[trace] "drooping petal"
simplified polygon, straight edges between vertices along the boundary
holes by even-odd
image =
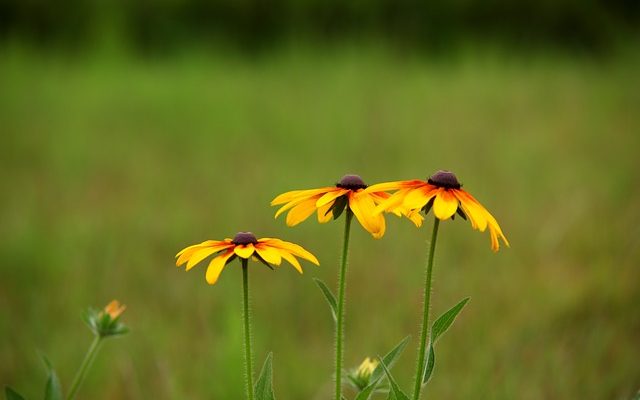
[[[254,247],[259,256],[263,258],[268,264],[280,265],[281,261],[281,254],[280,250],[269,246],[263,243],[259,243]]]
[[[244,245],[235,245],[234,250],[235,254],[242,258],[247,259],[249,259],[254,252],[255,250],[254,245],[251,243]]]
[[[494,217],[487,212],[488,223],[491,239],[491,247],[494,252],[497,252],[499,249],[499,239],[502,239],[506,246],[508,247],[510,246],[508,241],[504,235],[502,231]]]
[[[481,205],[471,196],[466,192],[462,190],[453,190],[454,195],[457,197],[464,212],[468,217],[473,228],[478,230],[484,232],[487,226],[487,221],[486,214],[488,213],[485,208]]]
[[[298,272],[302,274],[303,272],[302,268],[299,262],[295,257],[295,256],[285,250],[281,249],[280,252],[281,256],[293,266]]]
[[[333,212],[329,212],[329,210],[333,204],[335,202],[330,202],[318,208],[317,211],[318,222],[321,223],[325,223],[330,221],[333,217]]]
[[[343,195],[348,193],[350,191],[347,189],[335,188],[335,190],[327,192],[318,199],[316,203],[316,207],[321,207],[333,201],[337,198]]]
[[[349,207],[365,230],[371,233],[374,238],[380,238],[384,235],[385,229],[385,221],[383,215],[375,212],[375,203],[370,194],[363,191],[349,193]]]
[[[457,198],[449,191],[445,189],[441,188],[438,192],[434,201],[433,208],[435,216],[442,220],[446,220],[450,218],[454,215],[458,207],[459,202]]]
[[[427,184],[422,184],[424,185],[411,190],[405,195],[404,200],[402,205],[407,209],[411,210],[416,209],[420,209],[426,205],[432,197],[434,197],[438,191],[438,189],[432,186]]]
[[[286,220],[286,224],[289,226],[294,226],[298,224],[308,218],[316,209],[316,203],[318,196],[313,197],[309,198],[292,208],[287,215]]]
[[[410,189],[402,189],[390,196],[385,199],[380,201],[376,207],[374,212],[379,214],[381,212],[393,210],[400,206],[402,206],[404,199],[406,195]]]
[[[208,283],[212,285],[216,283],[227,261],[235,252],[231,249],[225,252],[225,253],[214,258],[212,260],[209,264],[206,273],[206,279]]]

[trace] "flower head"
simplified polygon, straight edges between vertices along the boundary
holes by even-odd
[[[283,258],[302,274],[302,268],[296,257],[303,258],[319,266],[317,258],[299,245],[274,238],[265,238],[257,239],[252,232],[238,232],[232,240],[228,238],[221,241],[208,240],[185,248],[176,255],[176,265],[180,266],[186,263],[187,271],[206,258],[214,254],[214,258],[210,261],[206,273],[206,279],[209,284],[215,284],[224,267],[237,257],[245,260],[250,258],[262,262],[271,268],[271,265],[279,266]]]
[[[286,222],[288,226],[294,226],[305,220],[316,211],[319,223],[325,223],[340,216],[346,208],[353,213],[364,229],[371,233],[374,238],[381,238],[385,231],[385,220],[383,215],[375,212],[376,205],[388,199],[390,195],[384,191],[368,190],[366,185],[359,175],[345,175],[336,185],[314,189],[289,191],[278,196],[271,202],[271,206],[282,205],[275,214],[276,218],[281,214],[288,211]],[[422,223],[422,218],[418,213],[405,209],[400,205],[385,211],[393,212],[397,215],[404,215],[411,219],[418,227]]]
[[[398,190],[378,206],[376,211],[380,212],[400,206],[412,210],[423,210],[426,214],[433,208],[434,215],[441,220],[446,220],[450,218],[454,218],[456,213],[464,219],[468,218],[473,228],[482,232],[489,228],[492,251],[499,251],[499,238],[509,247],[508,242],[496,220],[473,196],[463,189],[454,173],[447,171],[438,171],[425,181],[419,180],[414,180],[390,182],[372,186],[366,190]]]
[[[127,306],[120,304],[117,300],[113,300],[101,310],[94,309],[92,308],[87,310],[83,316],[85,322],[96,336],[104,337],[120,335],[127,333],[129,330],[124,324],[119,321],[119,317],[125,310]]]

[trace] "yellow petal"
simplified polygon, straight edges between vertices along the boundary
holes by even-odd
[[[293,255],[289,253],[285,250],[280,250],[280,253],[282,257],[283,258],[289,262],[298,272],[302,274],[303,272],[302,268],[298,260]]]
[[[440,189],[438,192],[434,201],[433,208],[434,214],[441,220],[446,220],[450,218],[454,215],[458,207],[459,203],[457,199],[452,193],[445,189]]]
[[[206,273],[206,279],[208,283],[212,285],[215,284],[227,261],[234,253],[234,251],[230,249],[225,253],[216,257],[212,260],[208,266]]]
[[[250,243],[246,245],[235,245],[234,250],[235,254],[242,258],[247,259],[249,259],[253,253],[254,253],[255,249],[252,243]]]
[[[212,254],[220,250],[215,247],[205,247],[205,248],[198,250],[190,257],[186,266],[186,271],[188,271],[201,261]]]
[[[408,209],[421,209],[428,203],[431,198],[435,196],[437,192],[431,185],[426,185],[413,189],[409,189],[408,193],[404,196],[403,206]]]
[[[337,188],[334,190],[326,193],[319,198],[316,203],[316,207],[321,207],[331,202],[337,198],[349,192],[349,191],[350,190]]]
[[[499,250],[499,239],[502,239],[506,246],[508,247],[510,246],[508,241],[504,235],[496,220],[487,211],[488,223],[491,239],[491,246],[493,251],[496,252]]]
[[[328,212],[332,205],[333,205],[333,201],[318,208],[317,211],[318,222],[321,223],[325,223],[330,221],[333,217],[333,212]]]
[[[363,191],[349,193],[349,206],[360,223],[367,231],[371,233],[374,238],[380,238],[383,236],[385,229],[385,221],[383,215],[379,213],[375,213],[375,204],[370,194]]]
[[[327,192],[335,189],[335,187],[323,187],[325,188],[314,189],[300,190],[296,190],[284,193],[276,197],[271,203],[272,206],[287,203],[293,200],[314,196],[318,194]]]
[[[316,204],[317,199],[316,197],[312,197],[302,202],[291,209],[287,215],[286,220],[286,224],[289,226],[294,226],[298,224],[308,218],[316,209],[315,202]]]
[[[303,248],[303,247],[293,243],[280,240],[281,239],[274,239],[270,238],[267,242],[270,246],[276,247],[287,251],[299,257],[307,260],[319,266],[319,262],[314,255]]]
[[[260,243],[255,246],[256,251],[267,263],[276,265],[280,265],[281,261],[281,254],[279,250],[275,248],[269,247],[267,244]]]
[[[470,222],[473,228],[478,230],[484,232],[487,226],[487,222],[486,214],[488,214],[485,208],[478,203],[475,199],[462,190],[454,190],[453,192],[460,202],[460,206],[469,219]]]
[[[392,210],[402,205],[405,197],[410,190],[411,189],[404,189],[395,193],[384,200],[379,202],[374,212],[376,213],[380,213],[384,211]]]
[[[409,188],[414,187],[418,187],[425,184],[425,182],[420,180],[406,180],[404,181],[398,181],[386,182],[372,185],[366,188],[365,191],[370,193],[373,192],[390,191]]]

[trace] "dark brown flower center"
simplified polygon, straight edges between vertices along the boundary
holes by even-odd
[[[235,236],[233,240],[233,243],[237,245],[241,245],[254,244],[258,243],[258,242],[254,234],[250,232],[240,232],[235,235]]]
[[[438,187],[442,187],[450,189],[460,189],[461,185],[458,180],[456,175],[449,171],[439,170],[428,179],[428,183]]]
[[[359,175],[346,175],[341,178],[341,180],[335,185],[340,188],[354,190],[361,189],[365,189],[367,186]]]

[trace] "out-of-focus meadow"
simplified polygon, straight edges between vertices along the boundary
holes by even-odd
[[[219,41],[209,46],[176,45],[167,53],[133,51],[117,34],[86,51],[7,35],[0,48],[0,177],[4,186],[0,200],[0,385],[11,385],[33,399],[40,395],[44,374],[37,350],[48,354],[65,383],[70,381],[91,339],[79,317],[86,305],[102,306],[115,297],[129,306],[123,317],[132,334],[106,344],[79,395],[84,399],[237,399],[243,396],[240,268],[232,263],[215,286],[206,285],[203,265],[187,273],[175,267],[173,255],[184,246],[208,239],[222,239],[244,230],[300,243],[318,256],[322,266],[306,265],[303,276],[285,264],[275,272],[251,263],[252,295],[256,365],[273,350],[276,396],[281,399],[328,399],[333,365],[333,333],[331,315],[312,277],[335,284],[343,223],[318,224],[310,220],[292,229],[274,218],[270,200],[283,191],[332,185],[345,173],[359,173],[367,183],[425,177],[439,169],[454,170],[464,184],[497,218],[513,246],[491,253],[488,235],[472,231],[468,223],[458,219],[443,224],[436,257],[433,310],[438,315],[466,295],[471,301],[438,349],[438,363],[426,393],[429,398],[466,399],[628,399],[640,386],[640,210],[640,63],[637,41],[629,37],[602,51],[553,46],[552,39],[531,49],[462,40],[447,51],[418,43],[402,46],[374,35],[340,40],[286,40],[254,50]],[[389,215],[387,234],[378,241],[355,225],[352,240],[347,303],[347,367],[388,350],[408,333],[414,337],[394,371],[403,386],[408,388],[413,369],[429,223],[419,230],[407,221]]]

